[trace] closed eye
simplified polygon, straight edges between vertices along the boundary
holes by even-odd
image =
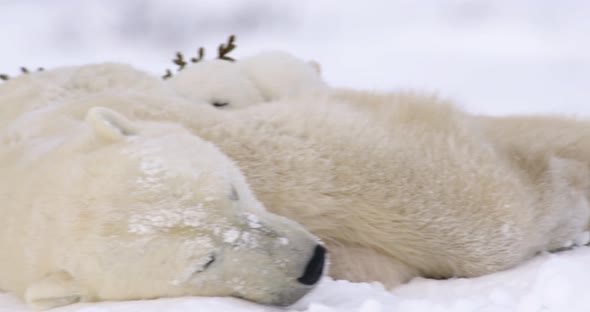
[[[216,257],[214,253],[213,252],[210,256],[210,260],[206,263],[205,264],[202,269],[202,271],[207,270],[209,266],[215,262],[216,261]]]
[[[211,104],[215,107],[219,108],[224,107],[229,105],[229,103],[228,102],[220,101],[213,101]]]
[[[201,259],[204,261],[199,261],[194,263],[186,270],[190,270],[187,275],[185,275],[177,279],[172,280],[169,282],[173,285],[179,286],[188,283],[202,273],[211,267],[211,266],[217,259],[215,252],[211,252],[207,258]]]
[[[215,253],[211,253],[209,256],[208,260],[197,270],[196,271],[195,270],[193,274],[197,274],[205,271],[216,261],[216,257]]]

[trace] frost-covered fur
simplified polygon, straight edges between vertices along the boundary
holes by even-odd
[[[0,253],[0,289],[21,295],[34,308],[45,309],[81,301],[142,299],[190,295],[213,296],[236,296],[263,303],[285,305],[293,302],[313,288],[297,281],[303,274],[317,244],[315,239],[298,224],[267,212],[252,193],[238,167],[213,145],[194,135],[174,118],[193,104],[175,100],[158,80],[124,66],[105,65],[63,69],[18,78],[0,86]],[[102,104],[134,116],[130,120]],[[143,113],[157,115],[161,121],[142,118]],[[172,107],[173,114],[167,115],[158,105]]]
[[[331,276],[358,281],[378,281],[394,286],[416,276],[444,278],[453,276],[472,277],[512,267],[541,251],[556,250],[588,228],[589,197],[590,123],[553,117],[531,121],[531,128],[520,128],[509,120],[472,116],[437,98],[408,94],[361,94],[316,96],[254,106],[228,114],[209,107],[188,103],[167,91],[134,92],[135,86],[152,78],[133,72],[142,79],[127,82],[131,91],[111,91],[59,101],[68,113],[80,116],[90,108],[99,105],[115,109],[133,120],[169,121],[179,123],[201,138],[213,143],[235,162],[247,179],[252,190],[268,210],[298,222],[325,241],[332,254]],[[50,72],[11,81],[0,90],[0,100],[13,89],[24,90],[3,105],[30,105],[30,94],[44,94],[52,83],[46,79]],[[96,71],[102,77],[76,82],[80,85],[106,79],[116,85],[122,75],[131,76],[132,70],[122,67],[97,66],[77,68],[70,71]],[[178,159],[189,161],[193,154],[176,149]],[[161,254],[159,250],[150,249],[145,253],[146,261]],[[54,169],[68,176],[72,174],[68,166]],[[559,132],[546,139],[541,136],[553,129]],[[38,253],[53,253],[54,247],[48,246]],[[73,83],[63,78],[58,85]],[[11,202],[11,192],[2,200]],[[11,268],[8,264],[2,264],[1,269]],[[43,139],[39,144],[51,144]],[[74,180],[71,185],[81,184]]]
[[[240,109],[253,105],[302,95],[312,92],[319,92],[327,88],[320,76],[320,65],[313,61],[303,61],[285,52],[277,51],[267,51],[232,62],[221,60],[204,61],[190,66],[168,80],[168,84],[182,96],[198,104],[207,104],[223,109]]]

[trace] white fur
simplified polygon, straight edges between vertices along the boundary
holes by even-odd
[[[320,76],[320,67],[318,63],[313,61],[306,62],[284,52],[276,51],[267,51],[232,62],[220,60],[204,61],[190,66],[168,80],[168,84],[182,96],[198,104],[216,105],[227,104],[220,109],[240,109],[256,104],[299,96],[312,92],[319,92],[327,88]]]
[[[166,121],[152,121],[139,117],[146,107],[139,95],[154,102],[153,92],[170,97],[159,83],[144,91],[154,80],[125,66],[106,65],[64,69],[20,78],[0,86],[0,104],[7,108],[0,123],[0,248],[0,289],[21,295],[35,309],[46,309],[81,301],[145,299],[161,297],[191,295],[214,296],[238,296],[258,302],[283,305],[292,303],[312,288],[296,281],[303,273],[317,244],[316,239],[294,222],[267,212],[253,194],[237,166],[213,145],[198,138],[159,109],[148,110],[151,114],[163,117]],[[134,116],[133,121],[113,110],[116,106]],[[112,91],[112,99],[99,94],[106,90]],[[95,79],[84,80],[89,72],[97,73]],[[183,109],[182,101],[178,101],[177,109]]]

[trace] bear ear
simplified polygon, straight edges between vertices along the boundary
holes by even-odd
[[[24,294],[26,303],[35,310],[45,310],[75,303],[80,301],[81,297],[79,286],[71,275],[64,271],[58,271],[52,273],[29,285]]]
[[[88,112],[86,116],[86,122],[100,138],[110,142],[117,142],[122,140],[127,136],[133,135],[137,133],[130,120],[129,120],[124,116],[110,109],[102,107],[93,107]]]
[[[321,75],[321,66],[317,61],[311,60],[306,63],[319,75]]]

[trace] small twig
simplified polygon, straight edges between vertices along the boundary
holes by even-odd
[[[191,58],[191,62],[194,63],[196,63],[202,60],[203,60],[204,56],[204,48],[202,47],[200,47],[198,51],[198,56],[196,57]]]
[[[218,59],[225,60],[232,62],[236,60],[226,55],[228,54],[237,47],[234,42],[235,40],[235,36],[231,35],[228,40],[227,44],[220,44],[218,48]]]
[[[187,63],[184,59],[184,57],[181,52],[177,52],[176,54],[176,58],[174,60],[173,58],[173,63],[179,66],[180,67],[176,70],[178,71],[181,71],[187,64]]]
[[[31,69],[30,71],[27,67],[21,66],[20,69],[21,73],[25,75],[31,73]],[[5,74],[0,74],[0,80],[5,81],[10,80],[11,78],[9,75]],[[38,72],[41,72],[45,70],[43,67],[39,67],[35,70]]]
[[[197,63],[203,61],[205,57],[205,50],[202,46],[197,50],[197,54],[195,57],[191,57],[189,60],[185,60],[184,55],[180,52],[176,52],[175,58],[171,61],[178,66],[177,71],[178,72],[184,69],[189,63]],[[235,43],[235,37],[236,36],[232,35],[228,38],[228,42],[225,44],[220,44],[218,48],[218,59],[234,62],[235,59],[227,55],[234,50],[237,46]],[[162,77],[163,80],[168,79],[174,76],[174,73],[170,69],[166,69],[165,73]]]
[[[172,71],[170,69],[166,69],[166,74],[162,76],[162,80],[163,79],[165,80],[170,78],[173,77]]]

